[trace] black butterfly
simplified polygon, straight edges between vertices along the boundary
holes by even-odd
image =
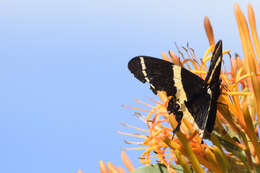
[[[143,83],[148,82],[153,93],[157,95],[157,91],[165,91],[168,96],[172,96],[168,104],[167,110],[169,114],[173,113],[178,123],[177,128],[173,131],[176,132],[180,127],[182,118],[185,117],[189,122],[193,124],[194,129],[198,130],[201,137],[203,137],[205,129],[209,133],[213,131],[216,117],[217,105],[217,100],[220,94],[220,86],[221,82],[220,75],[222,59],[222,41],[220,40],[215,46],[209,69],[205,80],[184,68],[164,60],[146,56],[138,56],[129,61],[128,66],[129,70],[133,73],[135,77]]]

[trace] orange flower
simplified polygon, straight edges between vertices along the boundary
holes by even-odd
[[[99,165],[101,173],[125,173],[124,169],[122,167],[118,167],[114,166],[111,162],[108,162],[107,167],[106,165],[103,161],[99,161]],[[135,170],[135,169],[133,165],[128,157],[125,152],[121,152],[121,157],[123,162],[125,166],[128,170],[130,172],[136,171]]]
[[[155,103],[155,107],[139,101],[138,102],[148,106],[152,110],[142,110],[137,108],[133,108],[147,113],[146,116],[138,114],[139,118],[145,122],[147,126],[147,130],[127,125],[127,126],[146,133],[145,135],[134,135],[137,137],[144,138],[143,142],[127,142],[134,144],[140,144],[146,147],[136,148],[145,150],[140,159],[141,163],[146,164],[151,163],[153,158],[157,158],[158,161],[166,165],[170,172],[175,172],[171,165],[172,163],[179,164],[186,170],[190,166],[197,172],[202,172],[206,169],[216,172],[227,172],[230,170],[246,170],[253,171],[259,166],[260,150],[258,131],[256,127],[260,125],[260,95],[259,70],[260,72],[259,60],[260,50],[258,38],[256,31],[254,13],[249,3],[249,20],[253,43],[252,43],[247,24],[245,18],[238,5],[235,3],[235,14],[237,21],[244,55],[244,59],[237,56],[231,59],[231,65],[230,72],[221,72],[222,86],[222,93],[218,101],[218,112],[214,130],[209,139],[213,145],[208,145],[208,143],[200,144],[201,140],[197,132],[193,130],[192,126],[184,117],[183,121],[185,125],[176,134],[177,138],[172,136],[172,130],[176,127],[177,123],[173,117],[167,113],[167,105],[169,99],[164,92],[159,92],[160,102],[151,100]],[[211,58],[210,52],[212,52],[215,44],[213,30],[208,17],[204,18],[204,25],[209,41],[210,47],[205,53],[200,64],[196,57],[192,56],[182,61],[173,51],[169,51],[170,58],[167,54],[162,53],[163,59],[182,66],[203,78],[207,72],[206,62]],[[189,55],[194,55],[193,50],[189,48],[183,50]],[[223,54],[229,54],[229,51],[224,51]],[[120,132],[122,135],[127,133]],[[126,135],[133,136],[131,134]]]

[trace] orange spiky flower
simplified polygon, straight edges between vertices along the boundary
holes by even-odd
[[[106,167],[106,165],[103,161],[99,161],[99,165],[101,173],[125,173],[124,169],[121,167],[116,167],[110,162],[109,161]],[[121,157],[124,164],[128,171],[131,172],[135,171],[135,169],[133,165],[128,157],[125,152],[121,152]]]
[[[260,51],[260,46],[256,29],[256,25],[253,8],[249,3],[248,10],[249,26],[237,3],[234,6],[235,15],[240,35],[244,59],[237,55],[231,59],[231,64],[230,71],[225,70],[221,72],[222,86],[222,93],[218,100],[218,109],[215,127],[208,140],[213,144],[206,142],[202,144],[200,137],[189,122],[183,117],[184,126],[176,133],[177,138],[172,136],[172,130],[176,128],[177,123],[174,118],[167,113],[167,105],[169,99],[164,92],[159,92],[160,101],[156,101],[152,100],[154,106],[142,102],[138,100],[136,101],[147,106],[151,110],[147,110],[136,108],[132,108],[145,113],[145,115],[136,112],[136,116],[147,125],[147,129],[142,129],[126,124],[123,125],[140,131],[146,134],[130,134],[118,132],[125,135],[134,136],[143,139],[143,142],[127,142],[130,144],[138,144],[143,146],[135,149],[143,149],[144,151],[139,161],[144,164],[151,164],[154,158],[167,167],[169,172],[177,172],[174,165],[180,165],[185,172],[191,172],[191,168],[196,172],[201,172],[208,171],[220,173],[225,172],[260,172],[260,147],[259,136],[260,114],[260,67],[259,63]],[[190,57],[182,60],[172,51],[169,51],[169,55],[162,53],[163,59],[174,63],[184,67],[203,78],[205,78],[207,71],[206,63],[212,58],[210,54],[214,49],[215,41],[212,27],[208,18],[206,16],[204,20],[204,25],[210,46],[206,51],[203,58],[199,61],[191,48],[184,49]],[[230,55],[229,51],[224,51],[223,55]]]

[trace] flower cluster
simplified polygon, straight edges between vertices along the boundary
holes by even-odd
[[[221,86],[221,94],[218,100],[218,108],[216,121],[214,130],[205,142],[201,144],[201,138],[188,121],[184,117],[182,121],[185,125],[173,136],[172,131],[177,125],[175,118],[167,113],[168,99],[164,91],[157,93],[161,101],[156,101],[152,100],[154,106],[138,101],[139,102],[146,105],[151,110],[146,110],[133,108],[146,113],[144,115],[139,113],[135,114],[147,125],[147,129],[142,129],[125,124],[124,125],[140,131],[146,134],[127,134],[119,131],[119,133],[142,138],[143,142],[129,142],[127,143],[139,144],[144,151],[139,161],[144,164],[150,164],[154,158],[166,166],[169,172],[176,172],[174,165],[180,165],[185,172],[191,172],[191,168],[196,172],[203,172],[208,170],[212,172],[242,172],[260,172],[260,147],[259,136],[260,112],[260,46],[256,29],[256,23],[252,6],[249,3],[248,10],[249,26],[244,15],[236,3],[234,9],[243,51],[243,59],[238,55],[231,58],[231,62],[230,71],[223,70],[221,74],[222,83]],[[184,49],[188,56],[186,59],[182,53],[179,58],[173,51],[169,51],[169,55],[162,53],[162,58],[188,69],[202,78],[207,74],[207,68],[206,64],[212,57],[211,53],[214,49],[215,42],[212,28],[209,19],[205,16],[204,25],[210,46],[206,51],[203,58],[199,59],[195,56],[194,51],[188,47]],[[229,51],[223,51],[223,55],[231,57]],[[104,163],[100,162],[103,167],[105,167]],[[130,171],[134,170],[133,166]]]

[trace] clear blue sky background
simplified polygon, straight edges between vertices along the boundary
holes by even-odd
[[[213,1],[200,0],[196,1],[156,0],[133,0],[129,1],[115,0],[108,1],[102,0],[22,0],[8,0],[0,2],[0,145],[0,172],[25,173],[58,173],[75,173],[80,168],[85,173],[99,172],[98,165],[98,160],[110,161],[118,165],[123,165],[120,158],[120,149],[129,146],[123,143],[123,139],[132,139],[115,133],[118,130],[132,132],[137,132],[121,126],[120,121],[142,127],[144,126],[133,116],[133,110],[121,108],[122,104],[137,106],[133,99],[137,98],[149,102],[147,98],[153,96],[147,85],[140,84],[127,69],[127,64],[131,57],[142,54],[160,57],[160,53],[172,49],[176,51],[174,43],[183,46],[188,42],[196,51],[197,55],[201,57],[208,46],[207,38],[204,33],[203,22],[204,16],[209,16],[215,31],[216,39],[223,39],[224,49],[231,49],[233,53],[242,53],[238,31],[236,26],[233,8],[234,1],[217,0]],[[129,155],[136,166],[140,166],[137,158],[141,152],[129,151]],[[258,22],[260,19],[260,2],[252,1]],[[240,0],[239,3],[243,11],[247,13],[247,1]]]

